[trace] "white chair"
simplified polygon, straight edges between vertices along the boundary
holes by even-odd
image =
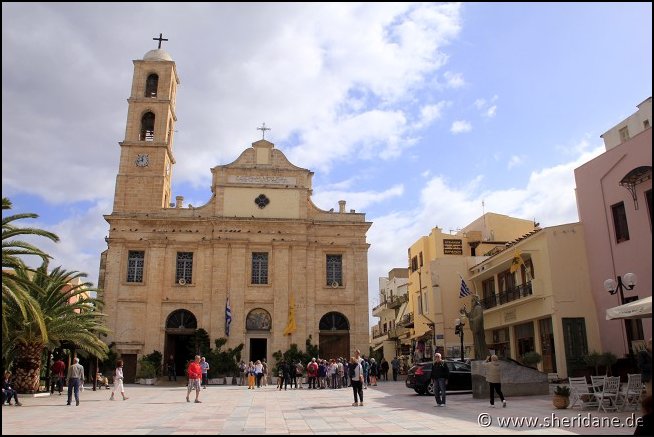
[[[594,396],[597,400],[599,404],[598,407],[598,412],[600,408],[606,412],[609,410],[617,410],[617,405],[620,386],[620,377],[606,377],[603,386],[602,391],[594,393]]]
[[[599,376],[591,376],[591,380],[592,390],[594,392],[600,392],[605,382],[606,375],[603,375]]]
[[[628,374],[628,382],[625,390],[620,393],[620,399],[622,402],[622,409],[633,406],[636,411],[641,401],[642,391],[642,374]]]
[[[571,403],[570,408],[573,408],[578,402],[582,409],[589,407],[598,407],[598,402],[594,395],[594,392],[591,391],[588,385],[585,377],[569,377],[569,382],[571,390]]]

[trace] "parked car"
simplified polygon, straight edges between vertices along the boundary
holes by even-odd
[[[433,383],[431,377],[433,362],[425,362],[414,365],[409,371],[405,383],[406,387],[413,389],[416,393],[434,395]],[[450,360],[444,360],[449,369],[449,376],[447,388],[447,392],[456,391],[472,391],[471,372],[471,368],[469,364],[463,362]]]

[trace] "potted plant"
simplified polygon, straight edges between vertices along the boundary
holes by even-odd
[[[561,409],[566,409],[569,405],[569,399],[571,391],[569,386],[561,385],[557,385],[554,391],[554,395],[552,400],[554,408]]]
[[[155,383],[157,370],[154,364],[150,361],[142,357],[138,362],[138,368],[136,376],[140,384],[152,385]]]

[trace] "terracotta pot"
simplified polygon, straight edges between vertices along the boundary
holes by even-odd
[[[569,397],[567,396],[554,395],[552,399],[553,406],[558,409],[566,409],[569,405]]]

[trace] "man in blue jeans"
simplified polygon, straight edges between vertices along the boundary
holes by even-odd
[[[79,404],[79,390],[80,386],[84,381],[84,370],[83,366],[79,364],[79,358],[75,357],[74,360],[74,364],[69,367],[68,372],[68,386],[67,401],[67,405],[71,405],[72,397],[74,391],[74,393],[77,407]]]
[[[433,381],[434,393],[437,407],[445,407],[446,403],[446,391],[447,381],[449,377],[449,369],[444,361],[443,361],[440,353],[435,353],[435,361],[432,368],[431,379]]]

